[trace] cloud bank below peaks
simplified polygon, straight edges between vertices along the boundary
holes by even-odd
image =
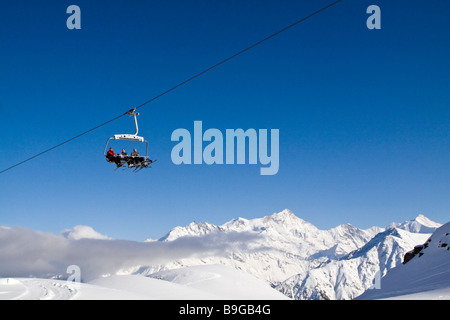
[[[21,227],[0,227],[0,277],[51,277],[56,275],[64,278],[68,278],[67,268],[72,265],[77,265],[81,271],[81,279],[86,282],[106,274],[113,274],[122,269],[143,266],[159,265],[175,260],[194,257],[199,258],[220,253],[239,248],[244,250],[258,235],[254,233],[235,232],[231,233],[213,232],[202,236],[188,236],[167,242],[162,241],[142,242],[112,239],[98,233],[88,226],[77,226],[70,230],[64,230],[59,235],[36,231]]]

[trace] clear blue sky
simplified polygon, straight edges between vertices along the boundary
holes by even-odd
[[[107,138],[114,134],[134,131],[132,118],[124,117],[68,144],[0,175],[0,225],[19,226],[56,233],[79,224],[88,225],[110,237],[134,240],[160,237],[177,225],[183,226],[193,221],[221,224],[235,217],[256,218],[289,208],[298,216],[325,230],[345,222],[363,228],[408,220],[421,213],[440,223],[449,221],[450,193],[450,3],[446,1],[375,1],[346,0],[140,109],[140,133],[150,141],[150,156],[159,160],[152,169],[135,173],[116,171],[102,156]],[[271,1],[179,1],[31,1],[17,0],[0,3],[0,171],[135,107],[204,69],[332,2],[323,0]],[[192,130],[194,120],[202,120],[204,129],[280,129],[280,169],[276,176],[259,175],[260,165],[173,165],[170,154],[175,143],[169,139],[176,128]],[[68,30],[66,9],[71,3],[81,7],[82,30]],[[381,7],[381,30],[368,30],[366,8],[374,3]]]

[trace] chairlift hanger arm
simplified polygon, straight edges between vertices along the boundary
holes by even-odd
[[[128,116],[133,116],[134,118],[135,126],[136,130],[136,134],[135,132],[134,136],[137,136],[138,132],[138,127],[137,116],[140,114],[136,112],[136,108],[132,109],[130,109],[126,114],[130,115]]]

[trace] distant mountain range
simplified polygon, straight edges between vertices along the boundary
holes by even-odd
[[[393,268],[402,264],[405,254],[419,244],[424,243],[441,224],[432,221],[421,214],[413,220],[400,223],[394,223],[385,228],[373,227],[365,230],[346,224],[327,230],[322,230],[294,215],[291,211],[287,209],[266,217],[250,220],[238,218],[219,226],[207,222],[199,223],[193,222],[184,227],[176,227],[157,242],[179,241],[185,237],[205,237],[205,241],[210,241],[213,235],[227,241],[235,236],[240,236],[240,245],[234,245],[231,240],[221,253],[203,257],[182,259],[159,265],[141,266],[121,271],[125,273],[132,273],[152,276],[155,272],[189,266],[200,265],[223,264],[242,270],[264,281],[289,297],[300,300],[321,299],[353,299],[372,287]],[[242,247],[242,240],[248,237],[247,245]]]
[[[69,286],[63,284],[64,290],[50,290],[52,283],[44,279],[62,280],[74,275],[75,270],[83,283],[95,282],[114,287],[118,276],[137,276],[123,279],[143,280],[135,289],[143,290],[152,297],[158,297],[158,290],[147,291],[144,283],[157,283],[152,280],[164,280],[185,286],[208,290],[219,283],[234,283],[236,287],[243,286],[239,270],[248,276],[245,284],[254,283],[256,287],[247,289],[247,297],[252,292],[259,292],[259,282],[268,288],[262,296],[271,298],[274,291],[278,297],[302,300],[333,299],[331,300],[394,298],[399,295],[415,298],[422,297],[429,299],[450,299],[450,254],[449,243],[450,223],[442,225],[420,215],[413,220],[400,223],[394,223],[384,228],[374,227],[362,230],[347,223],[328,230],[321,230],[287,210],[252,220],[238,218],[221,225],[193,222],[184,227],[175,227],[159,240],[133,241],[115,239],[102,235],[90,227],[80,225],[64,230],[58,235],[16,227],[0,226],[0,281],[0,293],[11,292],[20,297],[27,286],[33,291],[40,290],[36,297],[51,298],[44,292],[53,292],[55,297],[68,298],[74,297]],[[160,297],[176,294],[172,290],[164,291],[172,285],[166,283]],[[227,297],[234,286],[227,285]],[[216,288],[215,294],[221,296],[221,288]],[[257,278],[261,281],[252,282],[249,278]],[[122,289],[124,284],[121,279],[118,284]],[[12,290],[11,283],[17,290]]]

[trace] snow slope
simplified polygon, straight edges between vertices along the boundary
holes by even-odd
[[[150,276],[153,278],[160,279],[195,289],[223,298],[231,300],[235,299],[239,300],[243,299],[254,300],[274,299],[275,300],[287,300],[288,298],[283,294],[267,285],[266,283],[252,276],[245,272],[229,267],[222,265],[204,265],[200,266],[195,266],[172,270],[168,270],[155,273]]]
[[[449,222],[436,230],[428,240],[420,247],[422,248],[411,260],[392,269],[381,280],[381,288],[376,290],[368,290],[357,298],[362,300],[381,299],[450,299],[450,224]]]
[[[260,281],[247,274],[225,266],[202,266],[197,267],[182,268],[165,273],[158,274],[153,277],[146,277],[139,275],[116,275],[97,279],[87,283],[78,283],[59,280],[31,278],[0,278],[0,300],[234,300],[244,299],[249,300],[284,300],[288,298]]]

